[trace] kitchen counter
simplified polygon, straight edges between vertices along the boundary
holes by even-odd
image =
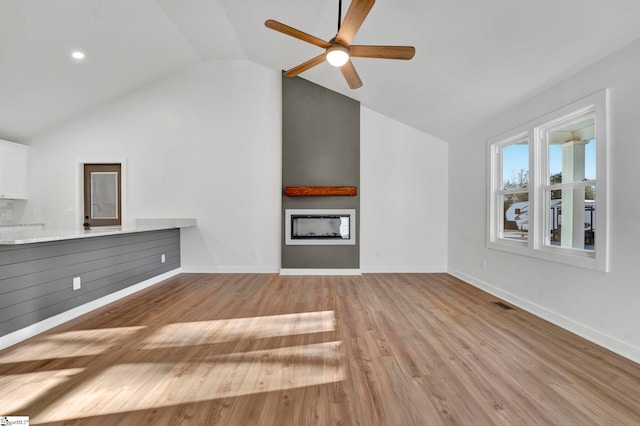
[[[18,223],[14,224],[0,224],[0,230],[11,228],[23,228],[27,227],[40,228],[44,228],[45,224],[43,223]]]
[[[43,331],[66,320],[161,281],[180,272],[181,264],[181,228],[196,226],[196,219],[143,219],[130,226],[75,230],[24,229],[27,227],[14,227],[12,231],[0,231],[0,290],[2,302],[0,306],[0,348],[33,335],[35,330]]]
[[[79,229],[71,230],[24,229],[24,227],[19,226],[15,226],[5,229],[4,227],[0,228],[0,245],[15,245],[46,242],[112,235],[153,231],[196,226],[197,222],[196,219],[188,218],[180,219],[138,219],[134,225],[127,225],[115,227],[99,227],[88,230]]]

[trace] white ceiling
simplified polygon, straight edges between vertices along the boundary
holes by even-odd
[[[319,48],[263,27],[265,19],[274,19],[326,40],[336,35],[338,0],[0,0],[0,138],[22,141],[52,125],[196,61],[248,59],[275,70],[288,69],[322,52]],[[417,54],[412,61],[400,61],[354,58],[354,63],[365,85],[356,91],[349,90],[340,72],[325,62],[300,76],[362,102],[365,106],[448,141],[463,134],[519,102],[640,37],[640,3],[636,0],[539,0],[534,2],[521,0],[378,0],[353,42],[357,44],[415,45]],[[87,52],[87,61],[78,64],[69,59],[70,50],[78,48]],[[351,1],[344,0],[343,13]]]

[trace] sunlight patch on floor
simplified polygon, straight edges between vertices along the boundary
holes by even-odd
[[[73,376],[85,370],[81,368],[72,368],[70,369],[56,370],[26,373],[13,375],[4,375],[0,376],[0,412],[3,415],[11,413],[19,413],[21,409],[47,393],[51,389],[68,380]]]
[[[138,410],[150,409],[179,404],[202,401],[325,384],[345,380],[343,343],[339,341],[212,356],[194,362],[123,364],[113,365],[87,382],[83,383],[46,408],[33,419],[33,423],[61,421]]]
[[[55,334],[47,334],[37,337],[33,341],[20,345],[13,349],[9,349],[0,356],[0,363],[13,363],[40,360],[97,355],[102,353],[118,342],[127,338],[132,334],[145,327],[138,326],[134,327],[126,327],[69,331]]]
[[[242,339],[265,338],[335,331],[335,316],[333,311],[319,311],[279,315],[251,317],[205,321],[177,323],[165,325],[141,344],[141,349],[153,349],[169,347],[179,347],[202,344],[209,344],[227,342]]]

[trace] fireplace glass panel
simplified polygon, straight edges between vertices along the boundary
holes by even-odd
[[[321,216],[315,215],[291,215],[291,225],[292,229],[291,234],[291,239],[350,239],[350,215],[325,215]]]
[[[357,228],[356,223],[356,209],[285,209],[284,234],[285,245],[355,245]]]

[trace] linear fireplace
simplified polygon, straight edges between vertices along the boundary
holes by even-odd
[[[356,218],[355,209],[285,209],[285,245],[355,245],[356,237]]]

